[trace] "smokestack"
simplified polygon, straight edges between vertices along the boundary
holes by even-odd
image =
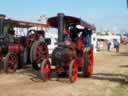
[[[3,28],[4,30],[4,20],[6,16],[2,14],[0,14],[0,37],[4,35]]]
[[[63,37],[64,25],[64,14],[62,13],[58,13],[58,42],[63,42]]]

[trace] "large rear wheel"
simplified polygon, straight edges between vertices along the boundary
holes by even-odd
[[[35,70],[39,70],[40,69],[40,65],[42,61],[46,58],[48,58],[48,48],[46,44],[44,42],[40,41],[37,41],[33,43],[30,53],[30,58],[32,65],[32,66]]]
[[[78,78],[78,65],[76,61],[77,60],[72,60],[69,65],[69,78],[71,83],[72,81],[72,83],[76,81]]]
[[[89,48],[84,51],[83,60],[84,58],[83,62],[84,60],[83,73],[84,77],[88,77],[92,76],[93,72],[94,64],[94,58],[93,49],[91,48]]]
[[[41,76],[44,81],[50,80],[51,72],[51,68],[50,63],[48,59],[44,59],[41,65]]]
[[[3,64],[4,62],[4,71],[7,73],[12,73],[16,72],[17,67],[18,63],[18,59],[16,55],[12,53],[8,53],[5,58]]]

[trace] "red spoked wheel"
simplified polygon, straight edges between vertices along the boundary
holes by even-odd
[[[51,67],[50,63],[48,59],[44,59],[41,65],[41,76],[44,81],[50,80],[51,72]]]
[[[69,76],[70,82],[74,83],[78,78],[78,65],[76,61],[77,60],[73,60],[70,62],[69,69]]]
[[[89,77],[93,74],[94,62],[94,58],[93,49],[91,48],[87,49],[86,50],[84,53],[83,57],[84,61],[84,65],[83,70],[84,77]]]
[[[46,44],[47,43],[45,43],[41,41],[37,41],[33,43],[30,53],[30,58],[32,65],[35,70],[39,70],[40,69],[40,65],[42,61],[46,58],[48,58],[48,48]]]
[[[17,67],[18,63],[18,59],[16,55],[12,53],[8,53],[5,58],[4,63],[4,71],[7,73],[12,73],[16,72]]]

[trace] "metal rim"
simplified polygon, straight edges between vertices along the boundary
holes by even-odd
[[[91,48],[87,50],[86,50],[84,54],[84,59],[83,57],[84,61],[83,73],[85,77],[89,77],[93,74],[94,60],[93,49]]]
[[[72,83],[76,81],[78,78],[78,66],[76,60],[72,60],[69,66],[69,78]]]
[[[89,52],[88,59],[89,66],[87,67],[89,67],[88,72],[89,72],[89,76],[91,76],[93,72],[94,62],[94,58],[93,51],[92,47]]]
[[[33,60],[33,52],[35,45],[36,47],[38,42],[36,40],[32,45],[31,49],[30,50],[30,61],[32,64]]]
[[[51,68],[49,60],[46,59],[42,62],[41,67],[41,76],[44,81],[50,80],[51,72]]]

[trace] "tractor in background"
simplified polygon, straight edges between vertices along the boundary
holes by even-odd
[[[17,68],[21,68],[25,65],[28,64],[32,64],[32,66],[35,70],[39,70],[40,68],[39,64],[43,61],[44,58],[48,58],[48,50],[47,46],[50,42],[50,40],[49,38],[45,38],[45,31],[43,30],[30,29],[30,28],[35,27],[40,27],[41,29],[44,28],[48,27],[47,25],[43,24],[30,22],[24,21],[15,20],[9,19],[5,19],[5,17],[4,15],[0,15],[0,63],[3,68],[2,68],[5,72],[9,73],[13,73],[15,72]],[[18,28],[27,29],[26,35],[22,36],[16,36],[16,30],[14,30],[14,28]]]

